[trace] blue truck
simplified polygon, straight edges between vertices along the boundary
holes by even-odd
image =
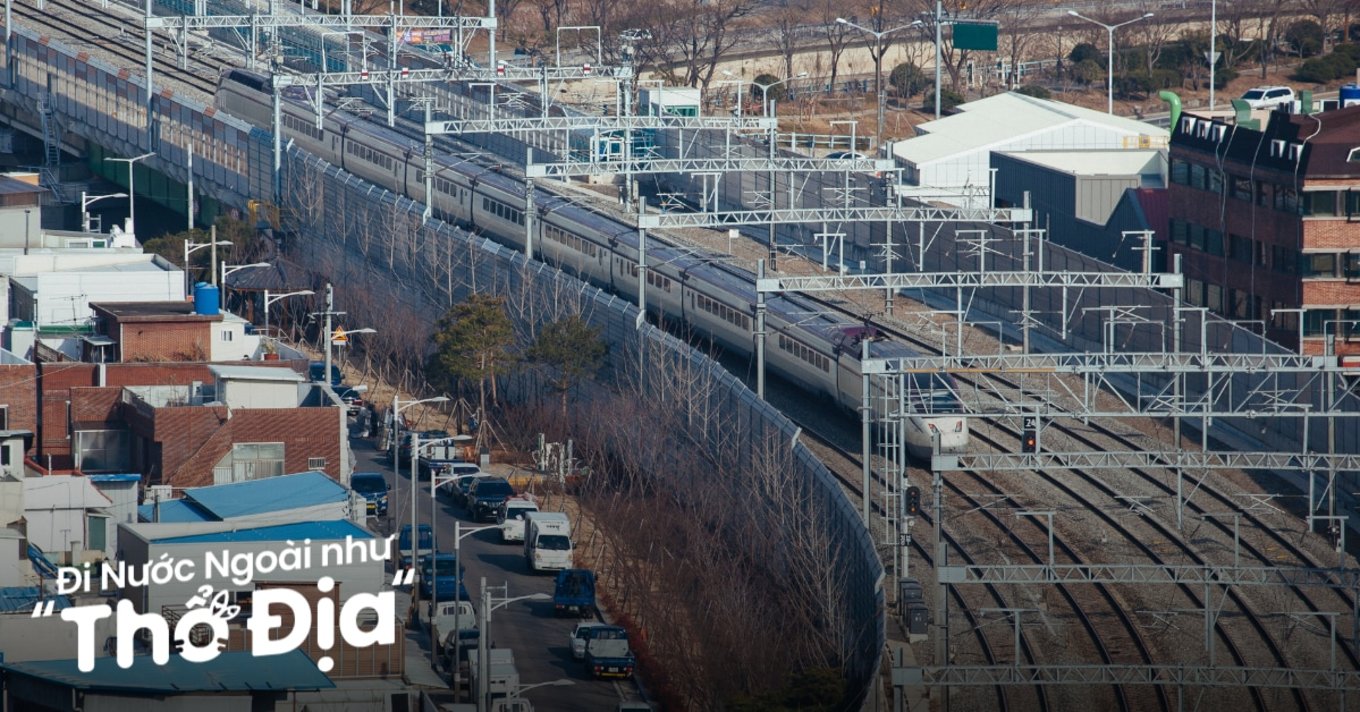
[[[596,580],[593,571],[585,569],[568,569],[559,572],[556,578],[553,599],[555,615],[573,614],[580,618],[594,615],[596,608],[595,586]]]
[[[402,526],[398,538],[398,568],[403,570],[412,566],[424,555],[433,553],[433,532],[429,524],[419,524],[414,549],[412,539],[412,527],[408,524]]]
[[[636,658],[630,647],[626,630],[619,626],[608,625],[593,628],[586,647],[584,660],[586,671],[595,678],[632,678],[636,664]]]
[[[457,600],[470,600],[465,587],[460,586],[461,571],[462,567],[455,554],[437,552],[421,558],[419,588],[421,597],[426,600],[438,599],[442,601]],[[459,586],[462,589],[455,598],[455,592]]]
[[[367,516],[386,516],[388,509],[388,495],[389,489],[385,478],[381,472],[356,472],[352,474],[350,484],[353,491],[363,496],[366,502]]]

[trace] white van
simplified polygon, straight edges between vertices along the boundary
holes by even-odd
[[[498,510],[496,521],[500,529],[502,543],[519,542],[524,541],[525,533],[525,517],[528,513],[539,511],[536,503],[530,496],[515,496],[507,499]]]
[[[528,512],[525,516],[524,557],[531,571],[562,570],[573,568],[573,549],[569,519],[565,513],[557,512],[536,512]]]

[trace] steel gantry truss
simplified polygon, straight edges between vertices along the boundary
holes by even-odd
[[[425,131],[432,135],[480,133],[516,133],[588,130],[604,132],[615,131],[655,129],[745,130],[765,127],[771,123],[771,119],[760,117],[737,118],[713,117],[635,116],[564,116],[560,117],[516,117],[485,119],[430,121],[425,124]]]
[[[873,159],[828,159],[793,157],[777,157],[773,159],[762,157],[735,157],[731,158],[700,158],[650,159],[634,161],[631,166],[622,161],[614,160],[588,161],[530,164],[526,171],[530,178],[562,178],[603,173],[621,173],[629,168],[636,173],[713,173],[766,171],[773,170],[787,172],[869,171],[891,170],[895,166],[892,161]]]
[[[1032,210],[1016,208],[951,208],[927,207],[846,207],[790,208],[709,212],[652,214],[639,217],[639,226],[645,229],[703,227],[723,227],[775,223],[870,222],[960,222],[1021,223],[1033,220]]]

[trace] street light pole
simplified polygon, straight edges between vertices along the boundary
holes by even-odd
[[[268,338],[269,334],[269,309],[271,304],[286,298],[296,296],[305,296],[314,295],[313,290],[302,290],[271,296],[270,290],[264,289],[264,304],[263,329],[265,337]]]
[[[153,152],[151,152],[134,157],[128,158],[123,158],[105,157],[104,161],[121,162],[125,162],[128,167],[128,193],[130,201],[128,227],[128,232],[135,237],[136,230],[135,219],[135,196],[133,163],[157,155]],[[150,121],[147,126],[150,127]]]
[[[883,126],[885,118],[885,110],[886,98],[881,69],[883,56],[887,50],[883,42],[886,36],[900,30],[922,25],[920,20],[887,30],[871,30],[842,18],[837,18],[836,22],[855,28],[874,37],[875,41],[875,67],[877,102],[877,127],[875,143],[875,151],[881,146],[883,141]],[[881,27],[881,17],[874,23]],[[857,146],[851,149],[857,151]]]
[[[1107,72],[1107,114],[1113,115],[1113,73],[1114,51],[1114,31],[1119,28],[1154,16],[1155,13],[1149,12],[1137,18],[1113,25],[1106,24],[1082,15],[1074,10],[1069,10],[1068,14],[1107,29],[1108,47]]]
[[[271,267],[271,263],[261,262],[242,265],[229,265],[223,262],[221,272],[221,282],[219,296],[219,308],[225,311],[226,294],[227,290],[226,279],[228,275],[237,271],[253,268]]]
[[[81,195],[81,210],[82,232],[89,233],[91,219],[87,209],[89,205],[102,199],[128,197],[127,193],[117,193],[104,195],[88,196],[86,192],[82,190]]]
[[[936,0],[934,22],[935,36],[935,71],[934,94],[934,117],[937,121],[941,117],[942,45],[942,0]]]
[[[476,704],[478,712],[487,712],[489,705],[489,646],[488,642],[490,617],[492,610],[522,600],[547,600],[552,597],[545,593],[537,593],[511,598],[505,598],[493,606],[490,592],[485,577],[481,577],[482,605],[479,610],[478,661],[478,673],[476,681],[476,689],[477,693]]]
[[[186,239],[184,242],[184,263],[186,294],[190,293],[189,260],[191,254],[199,249],[211,246],[213,258],[210,270],[211,279],[215,284],[217,271],[216,260],[216,248],[218,245],[229,246],[233,244],[229,241],[219,241],[213,240],[207,243],[196,243]],[[215,237],[215,225],[212,230]]]

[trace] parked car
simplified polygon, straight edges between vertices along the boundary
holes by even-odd
[[[494,517],[503,502],[516,494],[514,489],[506,479],[499,477],[483,477],[475,480],[467,496],[466,508],[473,519],[477,521]]]
[[[631,650],[626,630],[620,626],[607,625],[592,629],[586,643],[584,660],[586,671],[596,678],[609,678],[614,677],[626,679],[633,676],[636,663],[635,655]]]
[[[465,570],[454,553],[437,552],[421,558],[419,588],[421,597],[426,600],[437,598],[441,600],[451,600],[455,598],[455,591]],[[458,591],[457,600],[470,600],[466,588],[462,586],[462,590]]]
[[[352,490],[363,496],[367,503],[367,512],[369,516],[385,516],[388,510],[388,485],[382,473],[376,472],[356,472],[351,475],[350,485]]]
[[[463,479],[455,480],[447,490],[454,504],[461,507],[466,507],[468,502],[468,495],[472,487],[479,478],[467,478]]]
[[[1296,98],[1292,88],[1285,86],[1263,86],[1250,89],[1242,95],[1241,99],[1254,109],[1272,109],[1282,104],[1292,104]]]
[[[531,495],[520,495],[505,500],[497,511],[496,520],[499,527],[502,543],[523,542],[525,530],[525,515],[530,512],[539,511],[536,502]]]
[[[366,389],[362,387],[347,387],[343,386],[336,389],[337,396],[346,404],[348,415],[355,416],[366,407],[367,403],[362,396]]]
[[[584,659],[585,655],[586,647],[593,630],[597,628],[607,627],[608,624],[598,621],[585,621],[577,624],[572,633],[569,641],[572,657],[578,660]]]
[[[398,556],[397,565],[398,569],[405,569],[410,567],[426,554],[433,553],[433,531],[430,525],[422,523],[418,525],[414,543],[410,524],[403,525],[398,536]]]

